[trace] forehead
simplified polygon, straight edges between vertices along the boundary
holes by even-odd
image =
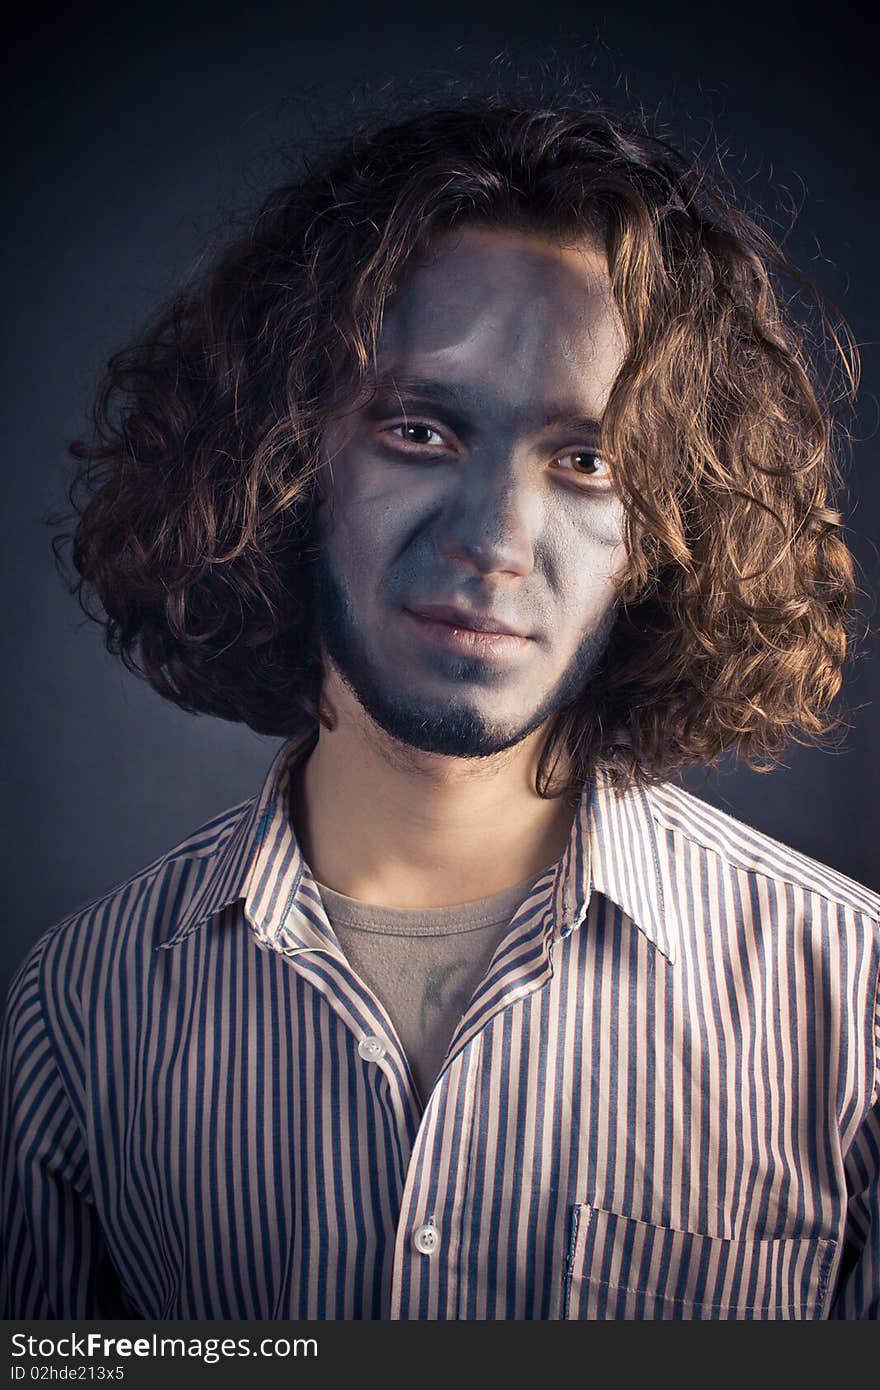
[[[588,241],[567,246],[540,235],[480,228],[467,228],[436,239],[425,258],[411,270],[389,305],[378,344],[377,365],[381,377],[393,377],[395,372],[466,386],[510,402],[563,396],[567,409],[602,406],[620,366],[624,352],[623,331],[612,296],[604,251]]]

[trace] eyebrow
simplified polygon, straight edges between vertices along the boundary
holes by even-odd
[[[372,400],[377,397],[399,399],[401,404],[441,405],[460,414],[478,409],[480,402],[472,389],[462,384],[438,381],[413,374],[386,372],[372,378],[368,384]],[[544,432],[553,429],[555,433],[588,436],[592,440],[598,440],[601,428],[600,420],[591,416],[583,416],[566,404],[555,407],[551,404],[531,428],[532,433]],[[527,426],[531,421],[523,420]]]

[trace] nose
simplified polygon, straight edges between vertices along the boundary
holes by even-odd
[[[459,486],[438,522],[438,549],[443,557],[466,565],[482,576],[494,574],[527,575],[534,567],[534,499],[523,481],[516,478],[508,462],[488,464],[472,455],[461,477]]]

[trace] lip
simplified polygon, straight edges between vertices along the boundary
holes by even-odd
[[[486,635],[501,635],[526,640],[525,635],[502,621],[490,615],[471,612],[464,608],[453,605],[427,603],[408,610],[413,616],[435,622],[440,622],[461,630],[467,630]]]
[[[519,654],[526,646],[529,639],[498,619],[486,614],[472,613],[450,605],[427,604],[415,609],[406,608],[405,612],[422,636],[434,643],[458,654],[493,660],[503,660]]]

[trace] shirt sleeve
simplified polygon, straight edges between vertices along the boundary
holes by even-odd
[[[41,963],[47,938],[42,938],[23,964],[11,984],[0,1042],[0,1313],[6,1319],[74,1319],[137,1316],[127,1309],[108,1255],[93,1199],[83,1122],[72,1081],[77,1069],[75,1042],[77,1031],[74,1012],[64,1051],[51,1038],[41,995]]]
[[[880,997],[878,997],[875,1019],[875,1083],[873,1103],[846,1157],[845,1166],[849,1198],[842,1261],[830,1317],[849,1320],[880,1319]]]

